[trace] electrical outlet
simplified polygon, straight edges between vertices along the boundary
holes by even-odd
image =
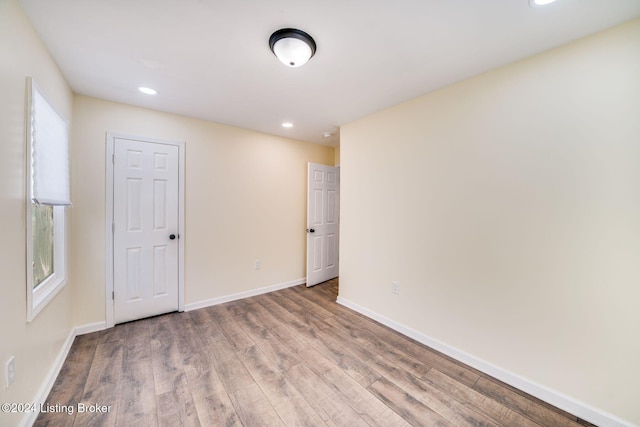
[[[15,357],[11,356],[7,362],[6,364],[5,375],[5,384],[7,389],[13,382],[14,382],[16,374],[15,365]]]
[[[392,294],[399,295],[399,286],[400,286],[399,282],[395,281],[392,281],[391,284],[391,290]]]
[[[255,270],[259,270],[261,267],[261,260],[257,259],[254,262],[254,268]]]

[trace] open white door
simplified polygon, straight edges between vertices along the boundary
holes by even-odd
[[[113,149],[113,303],[115,324],[178,310],[179,306],[179,225],[180,203],[179,182],[180,148],[176,145],[124,138],[114,138]]]
[[[307,225],[307,287],[335,278],[339,273],[339,180],[339,168],[318,164],[308,163]]]

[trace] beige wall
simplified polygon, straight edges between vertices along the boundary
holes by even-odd
[[[596,408],[640,424],[640,304],[640,19],[421,97],[341,127],[341,297],[457,349]],[[400,296],[391,295],[390,281],[400,281]]]
[[[15,0],[0,0],[0,136],[0,221],[3,225],[3,244],[0,248],[0,270],[2,274],[0,292],[0,402],[32,402],[60,351],[72,327],[71,304],[71,292],[69,283],[31,323],[26,323],[25,204],[25,76],[32,76],[49,100],[67,119],[71,119],[72,95],[60,72]],[[16,379],[9,389],[5,389],[5,364],[12,354],[16,359]],[[0,411],[0,426],[16,425],[22,418],[22,414],[7,414]]]
[[[0,304],[0,402],[34,402],[74,326],[81,326],[105,320],[105,131],[173,140],[186,141],[186,304],[193,303],[299,279],[305,277],[306,165],[308,161],[332,165],[334,161],[334,148],[275,137],[236,128],[74,95],[15,0],[0,0],[0,132],[3,136],[0,145],[0,219],[5,224],[4,237],[9,244],[0,249],[0,268],[3,273]],[[25,76],[32,76],[49,99],[71,122],[71,163],[73,208],[69,210],[70,242],[70,279],[67,285],[33,322],[26,323],[25,206],[25,155],[24,124]],[[16,357],[17,379],[8,390],[4,390],[4,365],[12,354]],[[0,414],[0,425],[16,425],[23,419],[22,414]],[[254,259],[261,259],[262,269],[253,270]]]
[[[76,309],[76,324],[87,324],[105,320],[105,226],[105,132],[111,132],[186,142],[186,166],[185,303],[193,303],[299,279],[305,276],[306,228],[306,170],[308,161],[332,165],[334,160],[334,148],[286,139],[232,127],[100,100],[83,96],[75,96],[72,138],[73,199],[72,249],[83,256],[72,259],[71,270],[74,276],[74,305]],[[263,267],[254,271],[253,262],[259,258]]]
[[[341,128],[341,151],[225,126],[74,95],[15,0],[0,0],[0,214],[7,244],[0,251],[1,286],[0,311],[0,367],[15,354],[18,380],[6,391],[0,383],[0,402],[28,402],[34,399],[72,327],[104,320],[105,131],[186,141],[186,303],[192,303],[304,277],[306,162],[342,163],[341,296],[389,318],[525,378],[639,424],[637,401],[639,394],[640,326],[640,272],[636,266],[640,248],[640,143],[640,93],[639,20],[411,101]],[[32,323],[26,323],[25,270],[25,216],[24,77],[31,74],[47,96],[72,123],[72,194],[74,205],[70,213],[70,283]],[[15,425],[21,417],[0,413],[0,425]],[[390,280],[400,281],[400,296],[390,296]],[[253,270],[253,260],[262,259],[262,270]]]

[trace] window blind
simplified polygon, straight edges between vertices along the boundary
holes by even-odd
[[[31,81],[31,123],[32,177],[32,199],[35,203],[47,205],[71,205],[69,177],[69,140],[67,123],[46,100],[35,84]]]

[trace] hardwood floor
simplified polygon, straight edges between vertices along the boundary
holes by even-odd
[[[300,286],[190,312],[169,314],[116,326],[108,330],[77,337],[47,401],[51,411],[39,415],[35,426],[260,426],[506,426],[576,426],[589,424],[426,347],[336,303],[338,283],[336,279],[308,289]]]

